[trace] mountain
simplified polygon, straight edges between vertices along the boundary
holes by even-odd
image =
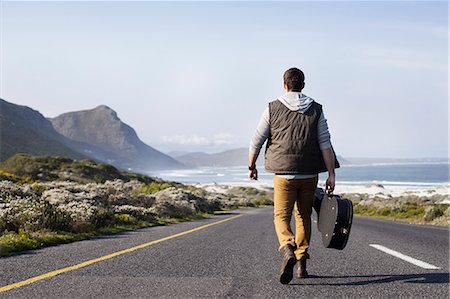
[[[175,151],[164,152],[168,155],[174,158],[191,153],[192,152],[180,150],[173,150]]]
[[[56,131],[50,122],[39,112],[28,107],[10,103],[0,98],[0,161],[3,161],[17,153],[25,153],[33,155],[41,155],[64,156],[70,157],[76,159],[84,159],[88,157],[67,145],[71,142]]]
[[[184,164],[189,167],[221,167],[242,166],[246,166],[248,163],[248,148],[239,148],[212,154],[201,152],[193,152],[185,154],[181,154],[177,155],[175,151],[172,156],[176,159]],[[264,148],[262,148],[260,154],[258,158],[257,163],[260,167],[264,165]],[[346,159],[338,155],[337,158],[341,165],[345,165],[349,163]]]
[[[177,160],[189,167],[205,167],[212,166],[219,167],[240,166],[244,166],[248,164],[248,148],[239,148],[217,153],[210,154],[202,152],[193,152],[186,154],[178,155],[174,156]],[[258,160],[259,164],[264,160],[260,157]]]
[[[133,128],[121,121],[116,112],[107,106],[102,105],[93,109],[66,113],[54,118],[49,119],[58,133],[75,142],[80,142],[102,150],[104,155],[111,156],[105,161],[121,168],[129,168],[137,170],[174,169],[186,168],[183,164],[155,149],[149,146],[140,140]],[[79,151],[88,153],[90,148],[76,147]]]

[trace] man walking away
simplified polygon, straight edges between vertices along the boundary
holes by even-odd
[[[335,168],[339,167],[332,146],[326,119],[323,113],[321,105],[301,92],[305,85],[303,72],[297,68],[290,68],[284,74],[284,84],[285,94],[268,104],[262,115],[250,144],[249,153],[249,175],[251,179],[257,180],[258,176],[256,162],[263,143],[267,140],[265,155],[265,169],[275,174],[274,179],[274,224],[279,243],[279,251],[282,256],[282,262],[280,274],[280,283],[287,284],[292,280],[294,273],[294,267],[297,263],[296,276],[302,278],[308,277],[306,266],[306,260],[310,258],[308,252],[311,234],[311,215],[314,196],[317,185],[319,173],[328,171],[328,178],[326,182],[326,189],[333,192],[335,185]],[[294,210],[296,233],[294,237],[290,225],[291,217]]]

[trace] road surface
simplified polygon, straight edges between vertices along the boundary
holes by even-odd
[[[0,298],[181,298],[221,298],[225,297],[284,298],[449,298],[449,228],[414,225],[383,220],[355,217],[349,243],[343,251],[323,248],[316,224],[314,223],[308,271],[312,277],[305,279],[295,279],[288,285],[280,285],[278,273],[281,260],[277,250],[278,245],[273,226],[272,208],[241,209],[207,219],[151,228],[31,251],[20,255],[0,259]]]

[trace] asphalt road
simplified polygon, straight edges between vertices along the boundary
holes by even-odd
[[[272,208],[238,209],[230,213],[202,220],[152,228],[47,248],[7,258],[0,259],[0,286],[6,286],[119,251],[193,229],[240,214],[239,217],[178,236],[81,267],[70,268],[65,272],[55,276],[43,277],[39,280],[0,293],[0,298],[112,298],[144,297],[171,298],[253,297],[260,298],[449,298],[449,232],[447,228],[415,225],[355,217],[348,246],[342,251],[323,248],[315,223],[308,270],[312,277],[305,279],[295,279],[288,285],[280,284],[278,274],[280,263],[277,242],[273,226]],[[440,268],[436,269],[425,269],[368,245],[377,244]]]

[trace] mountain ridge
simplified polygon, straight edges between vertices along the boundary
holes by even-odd
[[[30,107],[18,105],[0,98],[0,161],[4,161],[15,154],[22,153],[37,156],[53,156],[68,157],[74,159],[90,159],[111,164],[122,169],[141,171],[160,169],[173,169],[186,168],[183,164],[142,142],[137,135],[134,129],[120,120],[116,111],[105,105],[101,105],[89,110],[82,110],[81,113],[98,112],[97,114],[77,122],[74,115],[79,115],[79,111],[65,113],[55,118],[46,118],[38,111]],[[89,130],[100,133],[90,135]],[[99,123],[91,121],[99,118]]]
[[[182,163],[146,144],[140,140],[135,130],[119,118],[116,111],[105,105],[101,105],[91,109],[68,112],[49,119],[56,131],[67,138],[77,142],[82,142],[96,147],[113,154],[117,157],[121,157],[125,161],[119,161],[115,160],[112,162],[121,166],[119,167],[143,170],[162,169],[176,169],[185,167]]]
[[[25,153],[33,155],[43,155],[66,156],[77,159],[84,159],[89,157],[66,145],[71,142],[56,131],[48,120],[38,111],[26,106],[17,105],[0,98],[0,160],[3,161],[17,153]]]
[[[187,165],[192,167],[237,166],[246,166],[248,162],[247,160],[248,148],[239,148],[213,153],[208,153],[199,151],[193,152],[189,152],[177,151],[171,152],[171,156]],[[418,163],[446,163],[450,162],[450,158],[385,158],[345,157],[337,155],[338,160],[342,166],[355,165],[387,164]],[[261,149],[257,164],[261,166],[264,164],[264,149]],[[230,160],[227,162],[222,160],[226,158]],[[233,152],[235,156],[230,155]]]

